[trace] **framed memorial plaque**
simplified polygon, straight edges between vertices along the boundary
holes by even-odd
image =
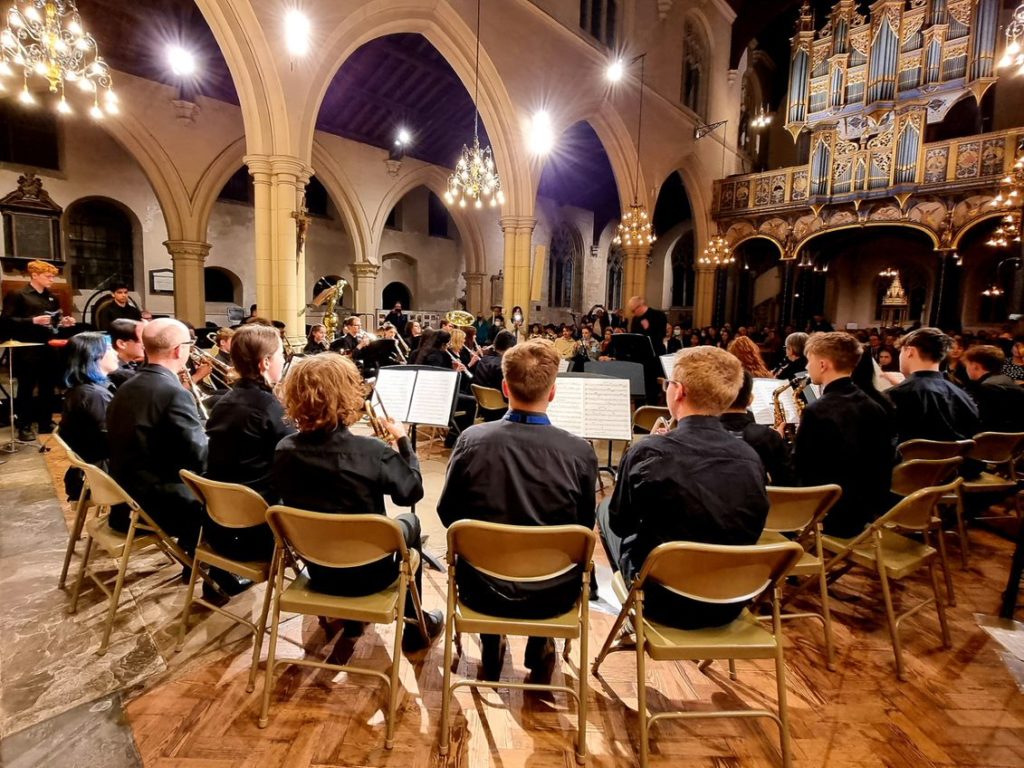
[[[61,242],[61,222],[62,209],[54,203],[42,186],[42,182],[30,172],[18,178],[18,189],[0,199],[0,212],[4,233],[4,258],[12,263],[6,265],[16,271],[21,270],[28,261],[37,260],[52,262],[63,261]]]

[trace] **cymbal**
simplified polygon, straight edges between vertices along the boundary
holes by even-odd
[[[13,340],[10,340],[0,343],[0,349],[15,348],[26,347],[43,346],[46,344],[39,342],[25,342]]]

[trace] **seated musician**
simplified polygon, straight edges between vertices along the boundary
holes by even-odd
[[[409,363],[458,371],[465,376],[469,371],[449,350],[451,335],[447,330],[436,330],[428,328],[423,334],[419,345]],[[453,417],[453,427],[446,436],[445,447],[451,448],[459,434],[473,423],[476,406],[473,396],[459,392],[456,410],[460,415]],[[472,378],[472,383],[476,383],[475,374]]]
[[[72,337],[66,347],[67,368],[64,377],[64,384],[69,388],[66,393],[59,427],[62,439],[86,462],[106,470],[109,451],[107,436],[106,415],[108,406],[113,397],[113,389],[108,376],[117,369],[118,359],[106,334],[87,332]],[[82,471],[72,467],[64,475],[65,490],[69,500],[77,499],[82,491],[83,477]]]
[[[142,341],[143,322],[127,319],[118,319],[111,322],[108,332],[111,340],[112,346],[117,355],[119,367],[108,375],[110,383],[117,387],[121,385],[135,374],[138,367],[145,359],[145,353]]]
[[[939,329],[925,327],[909,333],[899,341],[901,372],[907,377],[905,381],[887,390],[887,395],[895,407],[898,438],[900,443],[913,439],[924,439],[945,441],[968,439],[981,430],[977,407],[964,390],[944,377],[940,369],[953,344],[953,340]]]
[[[360,351],[366,348],[370,342],[369,337],[362,333],[360,317],[356,316],[348,316],[343,322],[343,335],[330,344],[330,350],[358,359]]]
[[[884,408],[854,384],[851,376],[861,357],[862,345],[850,334],[843,332],[816,333],[808,338],[805,348],[807,367],[812,383],[823,387],[822,395],[803,410],[795,441],[794,462],[798,484],[808,486],[835,483],[842,488],[842,496],[826,517],[824,523],[825,533],[840,537],[854,537],[888,508],[894,451],[893,446],[894,427]]]
[[[329,346],[326,340],[326,327],[321,324],[314,324],[311,328],[310,332],[307,338],[307,342],[303,350],[303,354],[308,355],[318,354],[328,350]]]
[[[560,358],[549,341],[532,339],[509,349],[501,358],[504,380],[503,388],[511,408],[502,420],[470,427],[458,439],[450,459],[446,481],[436,509],[445,527],[463,518],[528,526],[578,524],[591,529],[594,523],[594,488],[598,473],[595,452],[588,442],[552,425],[545,412],[553,397]],[[472,609],[514,618],[552,618],[571,609],[579,595],[580,575],[578,570],[538,584],[511,583],[487,576],[460,562],[456,573],[461,600]],[[529,637],[524,664],[537,675],[549,677],[554,658],[554,642],[549,638]],[[482,636],[484,679],[498,680],[504,657],[504,639],[494,635]]]
[[[794,332],[787,336],[785,342],[785,360],[779,366],[774,373],[775,378],[782,380],[791,380],[797,375],[806,371],[807,363],[804,353],[808,334],[801,332]]]
[[[231,353],[237,376],[231,389],[218,399],[207,420],[208,452],[206,477],[218,481],[242,484],[257,492],[270,504],[278,503],[280,495],[272,483],[271,471],[276,448],[281,439],[295,432],[295,428],[286,419],[282,405],[272,390],[280,380],[285,360],[281,338],[274,328],[252,324],[240,328],[233,337]],[[225,529],[208,520],[204,524],[204,530],[214,547],[226,557],[243,560],[268,560],[272,554],[274,543],[269,527],[264,524],[251,529]]]
[[[677,541],[738,545],[755,544],[763,529],[769,506],[765,488],[765,471],[755,450],[726,431],[719,417],[735,400],[744,380],[741,362],[724,350],[705,346],[681,350],[666,386],[666,404],[679,425],[672,431],[652,436],[632,446],[623,456],[613,496],[598,507],[597,519],[612,568],[620,570],[628,585],[639,573],[648,554],[660,544]],[[656,620],[686,629],[724,625],[737,617],[744,606],[711,604],[688,598],[654,587],[646,593],[645,612]]]
[[[746,369],[743,373],[743,382],[735,401],[720,417],[721,423],[729,433],[743,440],[755,450],[760,458],[768,478],[768,484],[778,486],[794,485],[789,447],[779,432],[769,426],[756,423],[753,415],[748,409],[753,400],[753,377]]]
[[[967,392],[978,405],[982,431],[1013,432],[1024,432],[1024,389],[1008,376],[1001,373],[1007,359],[1001,348],[991,345],[975,345],[965,350],[964,357],[966,374],[969,378]]]
[[[234,330],[230,328],[220,328],[216,331],[215,338],[215,345],[217,350],[214,356],[216,360],[229,367],[233,365],[231,353],[232,349]]]
[[[272,481],[284,504],[302,509],[339,514],[386,514],[384,496],[388,494],[396,505],[410,506],[424,497],[419,463],[403,424],[382,418],[381,423],[397,441],[397,451],[376,438],[353,435],[348,429],[363,413],[367,389],[353,361],[337,355],[320,355],[300,360],[290,371],[284,385],[284,408],[299,430],[278,443],[273,464]],[[357,596],[375,593],[393,582],[398,574],[396,563],[390,559],[351,569],[334,569],[308,562],[307,569],[312,589],[329,594]],[[396,516],[408,546],[420,550],[420,522],[414,514],[406,513]],[[442,631],[444,622],[441,611],[424,613],[431,641]],[[403,649],[410,653],[425,646],[419,633],[411,630],[403,635]],[[405,616],[416,617],[411,593],[406,601]],[[415,574],[416,585],[422,587],[421,567]]]
[[[510,331],[502,330],[497,333],[490,353],[483,356],[474,368],[474,383],[480,386],[502,390],[502,382],[504,377],[502,371],[502,361],[504,354],[516,344],[515,334]]]

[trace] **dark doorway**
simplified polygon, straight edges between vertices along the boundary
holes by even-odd
[[[411,293],[408,287],[404,284],[400,282],[392,282],[385,287],[382,294],[382,308],[389,309],[393,307],[395,303],[401,303],[404,310],[411,307]]]

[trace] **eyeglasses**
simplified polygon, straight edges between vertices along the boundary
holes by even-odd
[[[679,382],[672,379],[664,379],[662,382],[662,387],[663,391],[667,393],[671,385],[676,384],[678,386]]]

